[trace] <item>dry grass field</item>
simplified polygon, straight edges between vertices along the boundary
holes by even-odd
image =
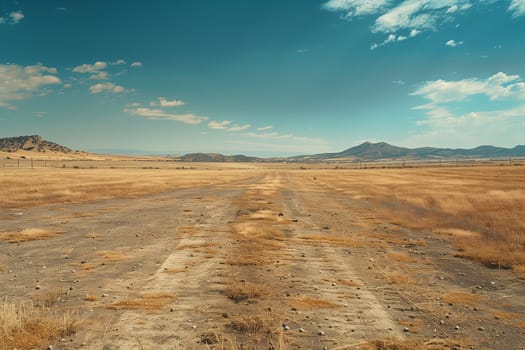
[[[338,192],[342,192],[350,198],[369,201],[374,207],[379,218],[398,225],[448,236],[460,250],[457,254],[497,268],[512,268],[525,277],[525,222],[523,214],[525,210],[525,170],[521,167],[471,167],[442,169],[438,168],[422,169],[394,169],[352,171],[308,172],[308,177],[314,177],[327,188]]]
[[[144,163],[77,162],[78,168],[0,168],[0,337],[0,349],[38,349],[53,345],[55,349],[256,349],[519,349],[525,342],[525,222],[522,217],[525,207],[525,168],[516,166],[400,169],[329,169],[327,165],[265,164],[187,164],[182,166],[160,161],[144,167]]]

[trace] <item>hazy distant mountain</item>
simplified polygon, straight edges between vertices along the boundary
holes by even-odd
[[[359,160],[400,159],[407,158],[413,159],[446,158],[488,158],[507,157],[511,156],[516,157],[525,157],[525,146],[521,145],[511,148],[504,148],[492,146],[481,146],[470,149],[435,148],[431,147],[412,148],[398,147],[384,142],[374,143],[366,142],[338,153],[328,153],[303,156],[291,157],[294,161],[309,160],[325,160],[345,158],[349,158]]]
[[[44,140],[41,136],[37,135],[32,135],[30,136],[24,136],[4,138],[0,138],[0,151],[7,152],[27,151],[38,152],[53,152],[70,153],[74,151],[64,146],[51,142]]]
[[[236,155],[228,156],[216,153],[193,153],[187,154],[177,158],[181,161],[194,162],[251,162],[259,160],[259,158],[246,156],[242,155]]]

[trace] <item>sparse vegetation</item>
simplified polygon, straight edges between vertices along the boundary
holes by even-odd
[[[44,348],[48,346],[50,342],[58,341],[61,338],[72,334],[76,332],[79,324],[78,318],[70,312],[43,307],[34,305],[30,303],[16,303],[5,301],[0,303],[0,348],[5,349],[11,349],[28,350],[38,348]]]

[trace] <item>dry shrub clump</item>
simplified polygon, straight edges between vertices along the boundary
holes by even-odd
[[[243,282],[238,282],[234,283],[230,283],[225,291],[225,295],[230,299],[237,302],[253,298],[259,298],[266,295],[270,294],[270,289],[263,285],[255,283]]]
[[[45,348],[52,342],[56,341],[61,338],[75,333],[78,325],[78,319],[70,313],[42,307],[36,306],[30,303],[14,303],[5,301],[0,304],[0,349],[11,349],[26,350],[38,348]]]
[[[107,306],[107,308],[115,310],[124,309],[128,309],[137,310],[141,309],[148,310],[157,310],[168,304],[173,300],[177,298],[175,295],[166,293],[159,293],[155,294],[146,294],[142,295],[135,299],[130,299],[122,300]]]

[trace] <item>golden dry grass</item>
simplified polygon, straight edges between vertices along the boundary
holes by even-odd
[[[52,342],[76,332],[78,324],[78,319],[68,312],[63,312],[42,307],[38,307],[28,303],[13,303],[5,301],[0,304],[0,349],[13,349],[26,350],[40,348],[45,348]]]
[[[242,301],[248,299],[259,298],[266,295],[270,294],[270,289],[266,286],[261,284],[255,283],[235,281],[229,283],[224,292],[227,297],[232,300],[236,302]]]
[[[331,301],[323,299],[302,296],[291,299],[290,304],[294,307],[298,309],[303,309],[328,308],[332,308],[341,307],[341,305]]]
[[[374,207],[374,216],[385,221],[405,227],[446,234],[460,251],[458,255],[495,267],[511,267],[525,277],[525,222],[522,218],[525,210],[525,167],[470,167],[466,168],[383,169],[361,170],[348,170],[328,172],[311,171],[300,175],[309,179],[313,176],[317,177],[316,184],[321,185],[328,191],[335,191],[355,199],[368,200]]]
[[[18,232],[0,232],[0,240],[4,240],[13,243],[18,243],[36,240],[40,240],[50,238],[56,236],[60,232],[43,229],[37,228],[28,228]]]
[[[184,188],[195,186],[224,184],[228,182],[253,176],[253,172],[249,170],[242,171],[227,169],[219,171],[215,170],[181,170],[173,168],[152,169],[129,169],[125,168],[113,169],[102,168],[94,169],[60,169],[56,168],[20,169],[0,168],[0,208],[23,208],[56,203],[80,203],[112,198],[130,198],[152,193],[157,193],[173,189]]]
[[[174,294],[164,293],[159,293],[155,294],[146,294],[142,295],[137,298],[133,299],[127,299],[116,302],[107,306],[108,309],[118,310],[122,309],[141,310],[158,310],[168,304],[172,301],[177,298]]]
[[[442,300],[447,303],[454,305],[464,305],[475,306],[479,304],[482,299],[482,297],[478,295],[461,291],[453,292],[446,294],[442,297]]]
[[[61,288],[54,288],[56,289],[45,290],[40,292],[33,296],[33,302],[35,306],[39,307],[50,308],[56,304],[60,301],[61,297],[65,295],[65,290]]]

